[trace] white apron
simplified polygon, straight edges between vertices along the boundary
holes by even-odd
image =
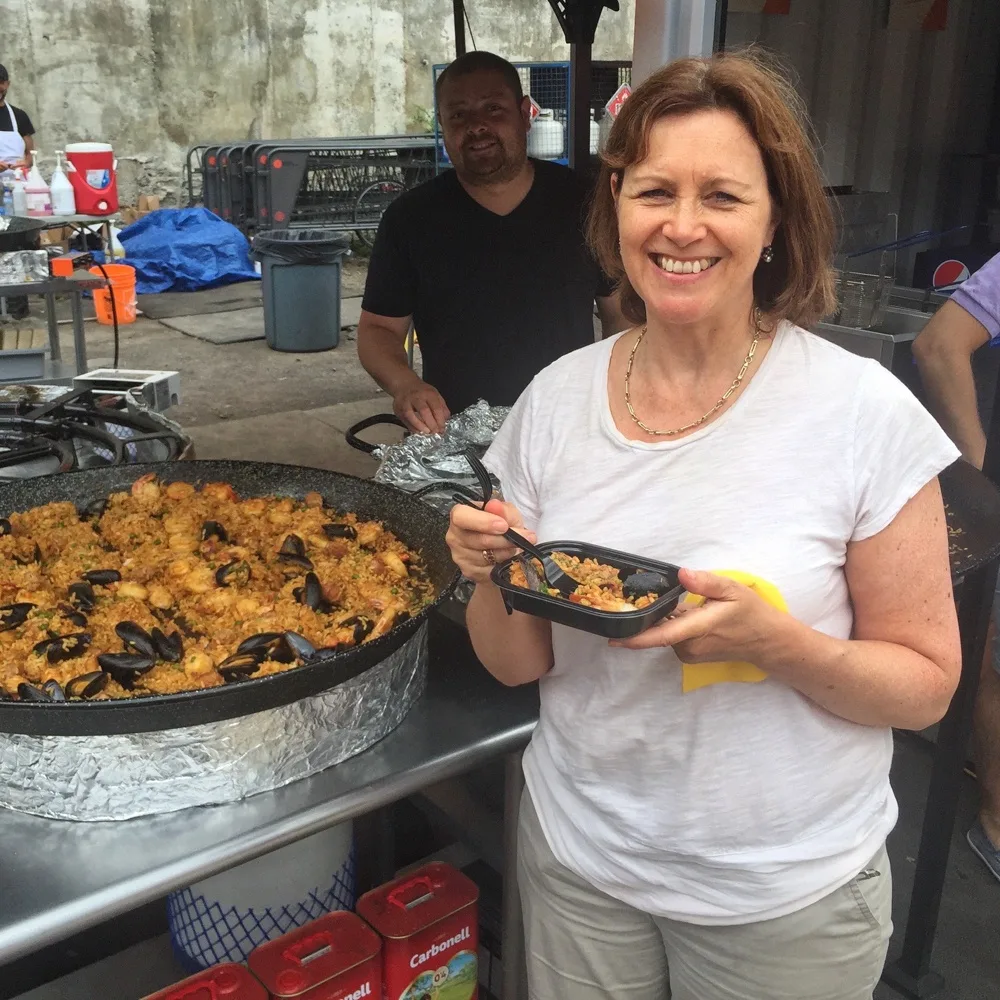
[[[0,115],[5,109],[9,116],[11,125],[11,131],[0,131],[0,162],[7,163],[15,163],[23,160],[25,152],[25,142],[18,130],[16,119],[13,108],[7,103],[4,109],[0,109]]]

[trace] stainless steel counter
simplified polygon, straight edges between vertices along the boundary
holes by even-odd
[[[395,801],[426,786],[464,772],[494,757],[519,752],[529,739],[538,717],[537,687],[506,688],[493,680],[476,660],[464,632],[449,622],[433,622],[428,690],[396,731],[367,752],[316,776],[233,805],[210,807],[119,823],[82,824],[45,820],[11,812],[0,812],[0,965],[198,880]]]

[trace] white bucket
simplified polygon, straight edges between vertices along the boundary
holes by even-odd
[[[243,962],[255,947],[336,909],[353,909],[356,895],[356,878],[352,822],[346,822],[171,894],[168,898],[168,918],[172,945],[180,963],[193,972],[221,962]]]

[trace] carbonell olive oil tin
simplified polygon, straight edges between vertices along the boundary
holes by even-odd
[[[364,895],[357,904],[357,912],[383,939],[383,1000],[478,1000],[478,886],[455,868],[441,863],[432,863]]]

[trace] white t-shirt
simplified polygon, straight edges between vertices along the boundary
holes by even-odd
[[[772,918],[801,909],[849,881],[877,851],[896,821],[897,807],[889,783],[891,730],[865,727],[834,716],[782,682],[720,683],[682,695],[680,663],[671,648],[637,651],[610,648],[600,637],[553,624],[554,667],[540,682],[541,716],[524,761],[526,780],[548,842],[558,860],[599,889],[646,912],[698,924],[735,924]],[[746,570],[777,585],[794,617],[831,636],[849,638],[854,623],[844,571],[847,544],[881,532],[918,490],[960,455],[934,420],[899,381],[874,361],[862,359],[785,322],[755,376],[729,411],[685,439],[652,443],[627,440],[613,423],[608,400],[608,366],[616,337],[576,351],[541,371],[518,401],[485,459],[539,539],[577,539],[697,569]]]

